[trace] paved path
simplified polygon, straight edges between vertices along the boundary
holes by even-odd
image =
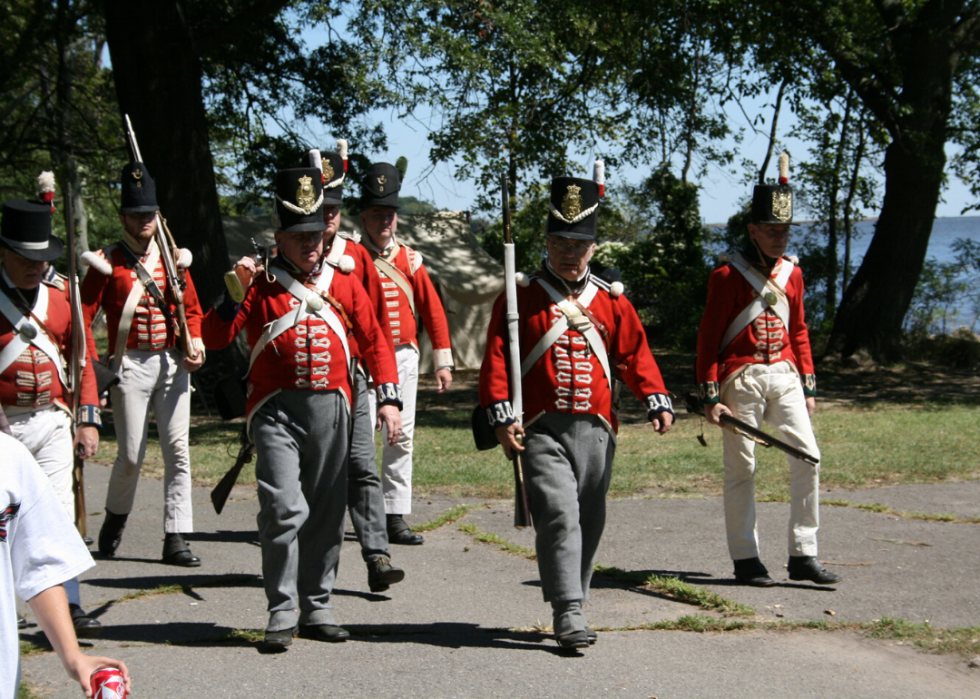
[[[253,638],[266,621],[255,521],[257,502],[248,488],[238,488],[220,518],[212,510],[206,489],[195,489],[196,529],[191,545],[205,565],[189,571],[160,565],[162,482],[143,478],[117,561],[101,561],[83,580],[83,602],[107,627],[90,649],[127,660],[134,675],[134,696],[163,699],[259,696],[306,697],[572,697],[603,696],[675,698],[844,697],[979,697],[980,673],[958,656],[938,656],[844,631],[757,631],[701,634],[681,631],[603,631],[597,645],[578,656],[565,656],[534,626],[550,624],[550,609],[541,599],[535,562],[475,541],[455,524],[427,533],[423,547],[394,547],[395,563],[407,569],[407,579],[382,595],[370,594],[356,542],[346,542],[334,602],[337,619],[354,634],[350,643],[331,645],[298,639],[286,654],[260,655]],[[612,500],[599,563],[628,570],[672,574],[756,609],[760,619],[863,621],[889,616],[940,627],[980,626],[980,525],[919,521],[845,507],[822,508],[821,558],[846,578],[835,590],[788,582],[783,568],[788,505],[767,502],[759,506],[763,558],[780,585],[764,590],[731,585],[720,499]],[[594,627],[617,629],[707,612],[609,578],[596,577],[587,614]],[[833,499],[883,503],[897,510],[977,516],[980,482],[829,493]],[[478,503],[462,521],[533,549],[533,531],[515,531],[509,502]],[[53,652],[24,659],[25,679],[50,698],[81,696],[76,686],[67,681]],[[90,512],[101,508],[109,468],[91,465],[87,470]],[[418,501],[410,522],[424,522],[463,500]],[[122,599],[127,595],[176,584],[180,591]],[[90,528],[97,533],[102,513],[90,515]]]

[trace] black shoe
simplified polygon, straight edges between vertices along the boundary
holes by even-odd
[[[758,558],[752,558],[748,559],[734,560],[734,573],[736,581],[744,585],[759,587],[769,587],[776,584],[774,580],[768,575],[768,571]]]
[[[404,570],[391,565],[390,560],[387,556],[381,556],[367,562],[368,573],[368,579],[369,587],[371,592],[382,592],[389,589],[390,585],[400,582],[404,579],[405,575]]]
[[[188,545],[180,533],[167,533],[165,536],[162,559],[163,564],[185,567],[197,567],[201,565],[200,559],[192,554]]]
[[[808,581],[822,585],[830,585],[842,581],[842,576],[827,571],[817,558],[812,556],[790,556],[787,568],[790,580],[797,581]]]
[[[17,625],[18,629],[23,629],[27,628],[29,624],[26,618],[18,615],[17,618]]]
[[[589,628],[586,631],[586,632],[589,645],[594,645],[597,641],[597,632]]]
[[[306,639],[315,640],[326,642],[344,642],[350,638],[350,633],[345,629],[336,625],[299,625],[299,636]]]
[[[98,550],[101,555],[105,557],[113,557],[121,541],[122,536],[129,514],[118,515],[106,509],[105,515],[105,519],[99,533],[98,542]]]
[[[590,644],[587,630],[580,630],[558,636],[555,637],[560,647],[566,649],[576,649],[587,648]]]
[[[103,627],[99,621],[89,616],[79,605],[69,604],[69,609],[76,635],[79,638],[93,638],[98,636],[102,633]]]
[[[261,647],[261,650],[268,653],[276,653],[286,651],[291,644],[298,629],[294,627],[278,631],[266,631]]]
[[[401,515],[394,515],[390,514],[386,516],[387,520],[387,531],[390,543],[402,545],[421,545],[424,541],[424,537],[420,534],[413,532],[412,531]]]

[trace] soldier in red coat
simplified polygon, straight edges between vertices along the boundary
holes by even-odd
[[[61,256],[64,242],[52,235],[52,204],[12,199],[4,203],[0,237],[0,413],[10,424],[5,430],[27,447],[49,479],[64,511],[73,519],[75,506],[72,485],[73,451],[78,450],[85,458],[94,455],[98,447],[101,423],[98,393],[91,360],[84,365],[81,379],[78,415],[72,415],[72,397],[68,386],[73,345],[72,315],[67,285],[57,276],[50,283],[43,280],[46,265]],[[96,637],[102,630],[101,623],[85,613],[81,606],[78,577],[64,582],[75,632],[80,637]],[[88,356],[94,356],[95,349],[90,330],[85,329]]]
[[[375,459],[374,428],[366,365],[360,360],[355,373],[353,422],[348,470],[348,509],[355,534],[361,546],[362,558],[367,563],[369,589],[373,592],[382,592],[404,579],[405,571],[392,565],[386,523],[382,485]],[[360,234],[340,231],[343,186],[346,177],[347,141],[339,140],[339,151],[310,151],[311,166],[319,168],[323,174],[324,191],[323,218],[325,227],[324,244],[328,262],[359,280],[368,293],[387,344],[394,359],[394,350],[388,324],[384,322],[386,311],[381,281],[368,250],[359,244]],[[350,339],[352,355],[359,358],[363,355],[353,335]]]
[[[813,361],[804,314],[803,275],[793,259],[785,256],[792,216],[793,193],[788,181],[788,155],[780,155],[780,182],[775,185],[758,185],[754,188],[748,245],[712,272],[708,284],[708,298],[698,336],[697,370],[700,398],[708,421],[719,426],[722,414],[732,415],[754,427],[761,427],[763,420],[779,430],[784,441],[820,459],[811,424],[816,391]],[[731,429],[724,429],[724,502],[729,551],[734,562],[736,580],[748,586],[770,586],[776,584],[760,560],[754,496],[755,440]],[[841,577],[826,570],[817,558],[819,468],[789,456],[791,508],[788,538],[790,579],[828,585],[838,582]]]
[[[323,254],[323,187],[321,171],[313,167],[281,170],[276,177],[276,241],[279,253],[267,269],[260,269],[250,257],[237,262],[254,277],[240,305],[225,297],[204,319],[204,338],[208,348],[224,348],[243,330],[251,349],[247,389],[247,427],[256,447],[260,511],[257,519],[269,616],[263,647],[270,652],[286,650],[295,634],[327,642],[345,641],[350,634],[334,620],[330,599],[339,561],[347,499],[347,471],[353,388],[351,378],[354,354],[350,340],[351,334],[376,383],[379,430],[383,424],[391,441],[398,440],[400,399],[394,363],[371,302],[359,281]]]
[[[400,175],[395,167],[386,163],[376,163],[367,170],[362,183],[361,220],[366,236],[362,243],[369,251],[380,276],[384,301],[384,322],[388,327],[395,346],[395,354],[404,402],[402,414],[403,431],[399,442],[383,447],[382,482],[389,540],[395,544],[418,545],[424,542],[422,535],[411,531],[404,518],[411,510],[414,434],[419,366],[418,317],[421,321],[431,341],[437,388],[441,392],[451,387],[453,362],[448,325],[442,304],[418,252],[396,239]]]
[[[510,400],[504,296],[497,299],[490,323],[480,378],[480,403],[509,458],[514,450],[524,452],[524,473],[536,537],[537,558],[544,599],[552,605],[556,639],[563,648],[582,648],[596,641],[595,633],[589,629],[582,607],[588,597],[595,556],[605,523],[605,496],[608,489],[618,429],[612,390],[617,374],[647,407],[647,416],[655,430],[662,434],[670,429],[675,414],[635,309],[622,293],[622,284],[610,284],[591,273],[588,263],[593,254],[600,187],[592,180],[563,177],[552,181],[546,257],[542,268],[517,288],[524,415],[515,415]]]
[[[107,363],[120,380],[110,391],[118,449],[107,492],[105,520],[99,534],[98,550],[104,557],[114,557],[133,504],[146,448],[151,407],[157,425],[164,464],[164,542],[162,560],[166,564],[187,567],[200,566],[200,559],[193,555],[182,534],[193,531],[192,486],[188,437],[190,422],[190,373],[202,367],[205,356],[200,327],[203,315],[189,270],[192,255],[184,249],[176,263],[184,285],[184,303],[192,350],[186,357],[176,345],[177,312],[171,283],[166,274],[157,241],[158,211],[154,182],[143,163],[127,163],[121,174],[123,240],[82,256],[90,266],[80,289],[86,324],[91,325],[100,307],[105,313],[109,339]]]

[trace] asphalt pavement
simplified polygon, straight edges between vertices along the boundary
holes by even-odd
[[[853,631],[761,630],[715,633],[637,630],[642,625],[710,612],[610,577],[596,576],[586,613],[593,627],[601,629],[596,645],[576,654],[563,653],[541,628],[551,624],[550,607],[542,601],[535,562],[482,542],[459,528],[464,523],[523,547],[534,548],[533,530],[514,530],[510,502],[444,499],[416,500],[410,524],[423,523],[459,504],[475,505],[460,521],[426,533],[424,546],[393,548],[393,563],[406,569],[406,579],[383,594],[371,594],[358,546],[350,534],[344,548],[333,601],[337,621],[353,633],[343,645],[297,639],[285,654],[261,655],[257,641],[267,619],[254,517],[258,508],[253,489],[237,486],[222,515],[215,515],[204,487],[194,491],[196,533],[187,537],[204,564],[192,570],[161,565],[163,482],[144,478],[116,559],[102,560],[82,578],[83,604],[106,626],[102,637],[83,643],[87,651],[121,658],[129,664],[134,682],[133,696],[160,699],[261,696],[292,697],[655,697],[659,699],[793,697],[979,697],[980,672],[959,656],[930,654],[897,642],[869,639]],[[832,588],[789,582],[785,572],[788,504],[758,504],[762,557],[778,584],[765,590],[734,585],[725,542],[721,499],[653,499],[611,500],[598,563],[630,571],[673,575],[756,609],[758,620],[859,622],[890,617],[942,627],[980,627],[980,525],[905,518],[848,507],[822,507],[820,559],[845,580]],[[980,481],[825,493],[824,498],[886,505],[897,511],[980,516]],[[81,696],[52,652],[24,658],[24,678],[41,695],[54,698]],[[86,469],[90,532],[97,535],[109,468],[91,465]],[[33,626],[21,638],[36,639],[39,631]]]

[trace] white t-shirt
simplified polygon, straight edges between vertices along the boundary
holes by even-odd
[[[0,699],[15,699],[20,677],[20,656],[14,593],[26,602],[47,589],[71,579],[95,565],[85,545],[59,502],[49,481],[26,448],[14,438],[0,432],[0,550]]]

